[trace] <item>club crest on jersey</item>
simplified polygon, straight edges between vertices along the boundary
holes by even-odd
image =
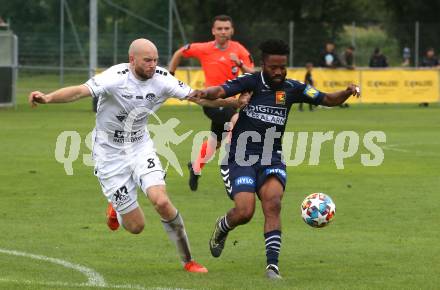
[[[122,122],[126,119],[128,115],[127,112],[126,112],[122,110],[122,111],[119,112],[116,116],[117,119],[121,122]]]
[[[304,91],[304,94],[312,98],[316,98],[318,96],[319,92],[318,90],[317,90],[313,87],[309,85],[307,85]]]
[[[153,93],[148,93],[147,95],[146,93],[145,99],[149,101],[154,101],[156,97],[157,96]]]
[[[276,104],[281,105],[285,105],[286,95],[285,91],[276,91],[275,95],[276,103]]]

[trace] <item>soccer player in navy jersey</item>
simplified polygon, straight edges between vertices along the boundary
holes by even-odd
[[[227,193],[234,202],[234,207],[216,221],[213,234],[209,242],[211,252],[214,257],[220,257],[229,231],[250,221],[255,211],[256,195],[260,199],[265,219],[264,232],[267,262],[266,271],[266,276],[271,279],[281,279],[278,265],[278,261],[281,245],[281,222],[280,217],[281,203],[287,179],[286,166],[281,156],[282,150],[281,142],[290,109],[293,103],[310,103],[314,105],[333,106],[340,105],[351,96],[360,96],[359,88],[354,85],[349,85],[346,90],[333,93],[323,93],[313,87],[291,79],[286,79],[286,70],[289,51],[288,45],[283,40],[267,40],[259,46],[262,52],[262,71],[251,74],[245,74],[220,86],[210,87],[195,94],[194,98],[212,99],[229,97],[244,92],[251,92],[253,96],[245,95],[245,99],[240,101],[248,104],[240,110],[238,120],[232,132],[231,143],[227,160],[221,167],[221,172],[225,185]]]

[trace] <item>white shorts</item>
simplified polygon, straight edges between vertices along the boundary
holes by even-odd
[[[127,213],[138,207],[137,196],[137,186],[146,194],[149,187],[156,185],[165,185],[164,177],[165,173],[162,167],[159,159],[155,152],[142,152],[117,158],[110,161],[103,161],[95,160],[95,173],[101,185],[103,193],[109,202],[111,202],[115,210],[121,214]]]

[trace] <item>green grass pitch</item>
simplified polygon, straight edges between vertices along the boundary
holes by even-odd
[[[110,289],[176,288],[187,289],[438,289],[440,284],[440,233],[438,224],[440,220],[440,106],[436,104],[421,109],[415,105],[357,105],[347,109],[334,109],[300,113],[294,108],[290,116],[287,130],[297,132],[356,131],[361,137],[370,130],[384,131],[388,141],[380,145],[385,155],[384,163],[377,167],[364,167],[360,161],[360,155],[367,152],[362,146],[354,156],[345,160],[345,169],[337,170],[333,158],[333,141],[323,143],[319,166],[307,165],[307,160],[299,166],[288,168],[288,182],[282,208],[283,238],[280,265],[283,281],[267,281],[264,275],[265,261],[262,212],[259,203],[252,222],[231,232],[223,255],[217,259],[210,257],[208,241],[216,218],[233,205],[225,193],[216,162],[212,162],[206,166],[197,192],[191,192],[187,185],[186,162],[190,159],[191,138],[173,148],[186,174],[181,178],[173,168],[168,171],[167,186],[172,200],[184,217],[195,259],[209,268],[207,276],[185,273],[178,262],[176,251],[164,232],[157,215],[144,196],[140,194],[139,199],[146,215],[146,227],[141,235],[132,235],[122,230],[110,233],[105,224],[106,202],[91,168],[83,165],[82,156],[90,152],[84,144],[85,135],[94,127],[94,115],[90,109],[90,99],[73,104],[44,106],[32,110],[25,104],[26,92],[21,90],[17,109],[0,109],[0,198],[0,289],[87,289],[85,276],[80,272],[49,261],[7,254],[3,251],[16,251],[58,259],[87,267],[103,276]],[[302,198],[313,192],[325,192],[333,198],[337,208],[335,221],[324,229],[311,229],[301,220],[299,208]],[[73,164],[74,176],[66,175],[63,166],[55,160],[54,153],[57,136],[65,130],[78,131],[82,139],[80,157]],[[194,106],[161,107],[158,114],[163,122],[173,117],[182,121],[177,128],[179,135],[191,130],[207,130],[210,124],[199,108]]]

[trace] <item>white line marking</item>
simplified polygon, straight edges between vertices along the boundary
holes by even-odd
[[[88,282],[83,285],[85,286],[96,286],[105,287],[106,283],[103,277],[98,273],[91,269],[81,265],[75,264],[59,259],[44,256],[40,255],[36,255],[18,251],[2,249],[0,247],[0,253],[17,256],[25,257],[33,259],[46,261],[52,263],[60,265],[64,267],[72,269],[78,271],[87,276]]]
[[[440,156],[438,153],[434,152],[426,151],[414,150],[410,150],[398,148],[399,147],[406,146],[425,145],[427,144],[417,143],[411,143],[409,144],[391,144],[383,145],[382,147],[383,149],[393,151],[405,153],[413,153],[422,156]]]
[[[190,290],[183,288],[174,288],[152,287],[146,288],[142,286],[138,285],[134,285],[126,284],[122,285],[110,284],[106,284],[105,286],[95,285],[88,285],[85,283],[77,283],[55,282],[42,282],[27,280],[20,280],[0,278],[0,282],[8,283],[25,284],[29,285],[50,286],[64,287],[71,288],[76,287],[80,288],[82,287],[93,288],[116,289],[123,289],[146,290]]]

